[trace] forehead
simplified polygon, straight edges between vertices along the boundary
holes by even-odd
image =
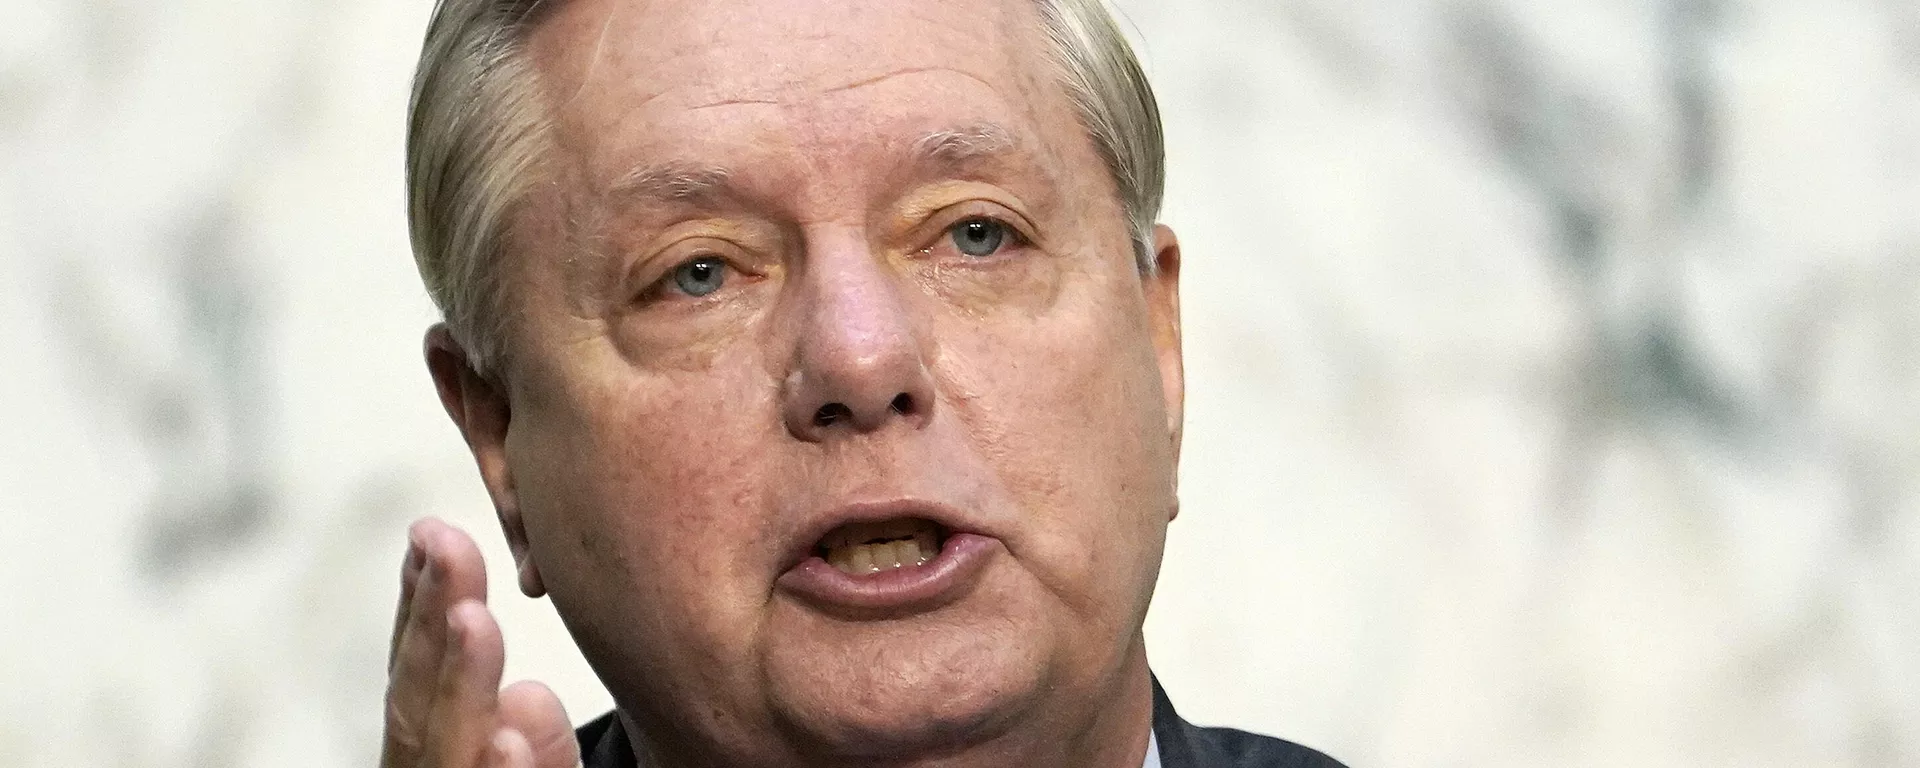
[[[1042,139],[1073,120],[1069,105],[1047,77],[1040,17],[1029,0],[941,0],[937,2],[838,0],[576,0],[563,4],[534,31],[529,49],[554,108],[562,143],[581,155],[588,175],[616,175],[638,160],[759,151],[802,145],[815,149],[882,142],[893,145],[934,132],[987,123],[1003,126],[1018,139]]]

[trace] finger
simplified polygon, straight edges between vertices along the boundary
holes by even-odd
[[[461,600],[486,601],[486,583],[483,559],[472,539],[463,532],[438,520],[429,518],[416,523],[415,530],[422,551],[423,571],[417,582],[390,673],[392,689],[402,709],[413,710],[431,700],[444,652],[447,612]]]
[[[389,672],[391,673],[399,649],[400,641],[409,618],[412,603],[424,563],[423,550],[419,543],[418,529],[422,524],[418,521],[409,528],[406,551],[403,557],[401,588],[390,640],[389,657]]]
[[[489,768],[540,768],[530,746],[521,734],[509,728],[503,728],[496,731],[489,746],[488,761],[484,764]]]
[[[426,732],[431,712],[431,693],[445,648],[444,618],[435,623],[427,618],[444,612],[433,607],[445,601],[445,557],[434,553],[429,547],[422,552],[423,565],[406,610],[406,621],[400,628],[390,669],[385,705],[385,733],[382,765],[388,768],[409,768],[417,764],[423,751],[428,746]]]
[[[383,765],[392,767],[413,765],[426,747],[434,698],[446,649],[446,611],[462,600],[484,601],[486,590],[484,564],[476,544],[464,532],[430,517],[415,524],[410,535],[421,551],[422,567],[409,602],[390,673],[386,705],[386,737],[383,749]]]
[[[436,766],[473,766],[485,759],[493,734],[498,727],[497,705],[504,660],[503,641],[497,624],[483,603],[465,599],[447,612],[449,636],[429,723],[430,753],[437,757]]]
[[[534,765],[540,768],[573,768],[581,762],[580,748],[569,718],[558,697],[545,685],[531,681],[520,681],[509,686],[499,693],[499,716],[502,727],[516,730],[533,750]]]

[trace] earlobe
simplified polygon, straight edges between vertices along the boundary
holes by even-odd
[[[546,591],[536,561],[531,552],[523,518],[518,507],[516,497],[510,506],[496,500],[496,510],[509,546],[509,550],[515,561],[520,589],[528,597],[537,598],[543,596]]]
[[[510,404],[503,385],[474,369],[468,354],[442,322],[429,329],[423,342],[426,361],[442,405],[469,447],[491,499],[517,567],[521,589],[533,598],[544,594],[544,586],[531,556],[512,471],[506,456],[506,441],[511,420]]]
[[[531,552],[524,519],[518,504],[517,494],[509,487],[507,494],[494,494],[496,512],[515,564],[520,590],[528,597],[537,598],[543,596],[546,591],[536,561]]]
[[[546,594],[546,588],[535,563],[530,556],[522,556],[517,558],[519,585],[522,592],[528,597],[537,598]]]

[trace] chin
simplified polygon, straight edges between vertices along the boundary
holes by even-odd
[[[995,739],[1032,712],[1049,686],[1048,656],[1019,622],[1004,616],[984,624],[971,621],[908,620],[894,623],[818,627],[826,631],[781,643],[767,655],[768,691],[772,708],[785,727],[822,752],[847,760],[894,763],[936,756]]]

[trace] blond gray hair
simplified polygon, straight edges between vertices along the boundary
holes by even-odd
[[[550,122],[522,48],[527,35],[553,0],[437,0],[414,81],[407,134],[407,191],[410,234],[417,267],[448,328],[477,370],[492,373],[503,360],[512,304],[505,299],[496,267],[503,255],[513,210],[534,182]],[[1130,45],[1102,0],[1033,0],[1041,14],[1057,74],[1108,170],[1127,221],[1136,261],[1143,273],[1153,270],[1152,239],[1164,188],[1163,134],[1155,98]]]

